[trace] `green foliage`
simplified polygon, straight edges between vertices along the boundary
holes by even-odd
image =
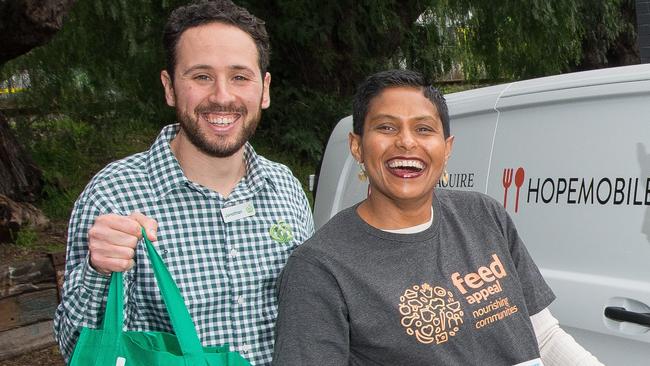
[[[300,0],[234,0],[266,21],[272,44],[270,71],[273,75],[271,88],[272,106],[265,113],[254,142],[260,152],[287,162],[295,170],[311,170],[317,164],[332,128],[339,119],[351,113],[350,101],[357,84],[369,74],[383,69],[405,67],[420,70],[436,80],[459,76],[475,81],[485,79],[511,80],[551,74],[607,64],[616,45],[634,43],[633,0],[506,0],[499,3],[473,0],[348,0],[326,1]],[[48,186],[45,193],[45,207],[53,216],[62,217],[91,175],[108,161],[146,148],[160,126],[174,120],[173,111],[165,105],[159,75],[164,63],[160,33],[170,10],[187,1],[174,0],[90,1],[76,2],[61,32],[48,44],[8,64],[2,71],[1,80],[20,70],[29,70],[32,87],[19,98],[37,118],[16,123],[21,136],[44,171]]]
[[[23,141],[37,164],[42,169],[45,182],[43,198],[39,205],[51,219],[67,219],[74,202],[92,176],[108,162],[147,149],[157,134],[157,128],[148,123],[144,123],[137,120],[119,121],[111,125],[98,125],[65,117],[50,117],[31,120],[20,118],[15,122],[17,136]]]
[[[32,87],[24,102],[40,114],[61,113],[80,119],[96,122],[119,115],[138,118],[144,116],[154,119],[168,118],[172,116],[166,108],[160,108],[163,96],[159,83],[159,72],[162,67],[162,50],[159,46],[161,29],[167,12],[155,1],[114,1],[108,2],[78,1],[73,8],[62,29],[51,42],[8,64],[6,72],[27,69],[30,74]]]
[[[39,252],[60,253],[65,251],[65,244],[49,238],[46,233],[41,233],[33,227],[29,226],[21,227],[16,233],[11,232],[12,238],[12,243],[3,243],[6,249],[14,248],[13,251],[22,252],[26,254],[32,252]]]
[[[256,144],[255,150],[259,154],[273,161],[278,162],[287,166],[291,169],[295,177],[298,178],[311,206],[313,207],[313,200],[314,198],[309,189],[309,176],[315,173],[316,165],[309,161],[306,161],[296,156],[290,152],[282,151],[267,142],[266,144]]]
[[[321,2],[306,0],[243,0],[238,2],[266,21],[272,42],[273,106],[265,115],[261,135],[273,138],[279,148],[292,151],[306,159],[318,161],[332,124],[349,112],[349,100],[357,84],[368,74],[386,68],[407,67],[419,70],[435,78],[447,77],[454,68],[461,68],[465,77],[471,79],[517,79],[563,72],[580,65],[583,46],[591,52],[590,57],[605,61],[609,47],[622,32],[633,32],[633,23],[621,15],[621,8],[634,0],[509,0],[498,4],[473,0],[369,0]],[[25,102],[42,115],[58,113],[99,125],[117,120],[140,119],[159,126],[174,118],[171,110],[165,106],[158,73],[164,66],[160,32],[170,11],[186,1],[121,0],[105,2],[80,1],[75,4],[63,29],[50,43],[11,63],[5,74],[24,69],[29,69],[33,85],[29,93],[24,93]]]
[[[254,146],[265,146],[274,147],[279,151],[286,151],[297,160],[317,162],[323,151],[325,143],[335,124],[343,117],[351,113],[350,98],[321,92],[305,87],[296,87],[284,81],[280,81],[277,86],[272,84],[272,107],[265,112],[264,117],[253,141]]]
[[[337,94],[344,99],[352,94],[357,83],[371,72],[390,67],[404,66],[417,69],[435,77],[442,77],[455,65],[461,65],[469,78],[521,78],[562,72],[572,65],[580,64],[582,43],[587,44],[604,63],[611,45],[621,33],[634,33],[634,20],[624,16],[624,10],[633,6],[633,0],[509,0],[498,4],[473,0],[382,0],[341,0],[330,2],[303,0],[244,0],[239,2],[266,21],[273,45],[271,68],[275,81],[310,91],[302,94],[309,98],[313,92]],[[55,111],[89,119],[116,113],[122,116],[151,118],[156,124],[174,117],[164,105],[158,74],[164,65],[161,43],[161,31],[169,11],[186,1],[121,0],[106,2],[80,1],[75,4],[63,29],[48,45],[35,50],[10,65],[10,71],[28,68],[33,82],[32,105],[44,113]]]
[[[578,21],[582,45],[582,53],[580,61],[574,67],[578,69],[589,69],[610,66],[619,66],[631,62],[638,61],[638,51],[636,43],[636,25],[635,0],[623,0],[591,1],[585,0],[580,2],[578,13],[580,17]]]
[[[16,246],[24,248],[34,248],[38,243],[38,234],[33,228],[29,227],[22,227],[15,235],[14,242]]]
[[[449,6],[454,9],[450,18],[454,28],[465,75],[470,78],[494,78],[519,79],[558,73],[566,69],[569,64],[576,61],[580,54],[580,39],[576,21],[577,13],[576,0],[551,1],[541,0],[520,0],[503,2],[496,6],[487,6],[482,2],[463,0],[465,1],[450,1]]]
[[[348,96],[352,94],[355,85],[368,74],[388,66],[405,33],[409,31],[423,6],[416,1],[378,1],[364,0],[360,1],[344,0],[329,2],[323,2],[299,0],[278,0],[273,2],[261,1],[251,1],[245,2],[253,12],[268,20],[267,26],[272,38],[273,51],[271,65],[273,73],[281,79],[295,86],[307,86],[311,89]],[[405,9],[413,9],[407,15]]]

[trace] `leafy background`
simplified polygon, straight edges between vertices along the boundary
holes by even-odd
[[[560,73],[637,63],[634,0],[503,0],[496,6],[494,2],[474,0],[343,0],[322,2],[309,0],[241,0],[236,2],[266,21],[272,43],[271,72],[273,76],[271,108],[265,112],[253,142],[259,153],[290,166],[306,187],[308,175],[316,171],[328,137],[337,121],[351,113],[350,102],[356,85],[370,73],[389,68],[412,68],[423,72],[448,92],[482,85]],[[187,1],[168,0],[98,1],[80,0],[74,5],[63,28],[50,43],[10,62],[0,69],[0,81],[27,69],[32,83],[29,89],[12,97],[18,107],[8,111],[15,132],[43,171],[46,184],[38,204],[50,218],[64,226],[74,201],[90,178],[108,162],[148,148],[162,126],[174,121],[174,113],[164,102],[159,73],[164,66],[160,32],[170,11]],[[21,235],[29,243],[30,232],[22,230]]]
[[[389,68],[411,68],[423,72],[447,93],[474,87],[553,74],[636,63],[640,61],[636,44],[635,0],[503,0],[498,2],[475,0],[348,0],[325,1],[303,0],[233,0],[266,21],[272,44],[271,71],[273,76],[271,108],[265,112],[253,142],[258,152],[272,159],[289,165],[306,188],[308,176],[316,171],[327,139],[337,121],[351,113],[350,102],[356,85],[370,73]],[[105,1],[77,0],[63,27],[51,42],[0,67],[0,81],[27,70],[32,85],[25,91],[0,99],[0,106],[5,105],[13,131],[43,171],[45,183],[37,204],[52,221],[53,229],[43,233],[27,227],[17,232],[12,249],[1,254],[6,261],[6,252],[61,251],[65,244],[66,224],[74,201],[92,176],[108,162],[148,148],[162,126],[174,121],[174,112],[165,105],[158,74],[164,65],[160,32],[170,11],[188,1],[170,0],[121,0]],[[57,348],[53,348],[8,361],[7,365],[62,364]]]

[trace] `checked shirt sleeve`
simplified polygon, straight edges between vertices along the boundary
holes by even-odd
[[[88,231],[98,215],[110,212],[108,205],[87,189],[77,201],[72,213],[68,229],[68,235],[64,283],[62,291],[62,299],[56,311],[54,319],[54,328],[55,336],[64,359],[68,362],[79,336],[81,327],[97,328],[101,325],[110,277],[99,273],[92,268],[89,263],[88,246]]]
[[[304,191],[300,190],[300,195],[302,202],[302,216],[303,220],[302,221],[304,224],[305,236],[304,240],[308,239],[313,235],[315,230],[314,228],[314,224],[312,212],[308,200]]]

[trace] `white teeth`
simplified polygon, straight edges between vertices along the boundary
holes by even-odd
[[[227,125],[233,122],[232,121],[232,120],[224,118],[219,118],[215,120],[210,120],[209,123],[219,125]]]
[[[212,125],[225,126],[232,124],[236,119],[235,117],[231,116],[218,116],[204,115],[205,119]]]
[[[388,166],[391,168],[413,168],[421,170],[424,169],[424,165],[421,161],[417,160],[392,160],[388,162]]]

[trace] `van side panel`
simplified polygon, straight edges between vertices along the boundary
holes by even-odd
[[[647,328],[609,320],[602,315],[606,306],[619,306],[637,312],[650,314],[650,80],[621,83],[612,83],[501,97],[497,104],[500,115],[495,141],[487,193],[504,202],[528,248],[558,298],[550,308],[562,325],[605,364],[620,365],[647,365],[650,359],[650,333]],[[628,352],[600,352],[608,349],[624,349]]]
[[[494,109],[498,96],[505,87],[496,88],[492,87],[487,94],[476,95],[472,91],[453,94],[447,97],[448,106],[450,115],[450,132],[455,138],[450,159],[447,168],[449,175],[448,183],[439,182],[439,187],[463,190],[479,191],[485,193],[487,189],[487,180],[489,173],[490,159],[493,141],[497,125],[498,113]]]
[[[348,116],[339,121],[331,135],[324,154],[323,161],[318,179],[318,183],[314,207],[314,217],[315,229],[319,228],[338,212],[366,198],[368,189],[367,181],[360,180],[358,175],[360,168],[349,151],[349,134],[352,130],[352,117]]]

